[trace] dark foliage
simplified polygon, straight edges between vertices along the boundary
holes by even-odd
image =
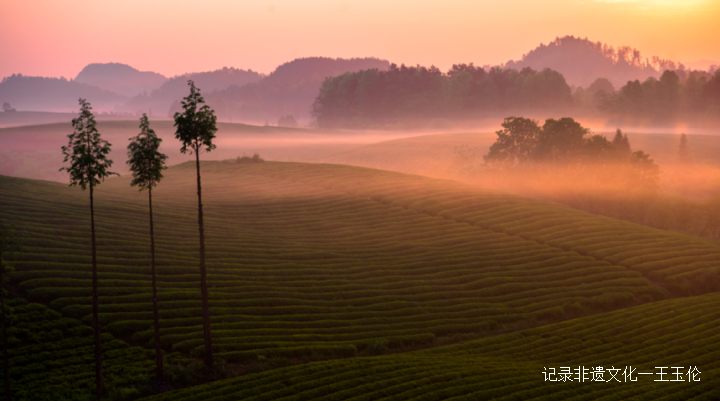
[[[154,230],[152,202],[152,188],[163,178],[162,173],[167,156],[159,152],[159,148],[161,140],[149,126],[148,116],[144,114],[140,121],[141,132],[138,136],[131,138],[131,142],[128,146],[128,162],[134,177],[131,186],[139,186],[140,190],[148,189],[151,254],[151,267],[153,302],[154,334],[156,357],[156,374],[159,379],[164,379],[163,354],[160,346],[159,325],[159,314],[157,296]]]
[[[403,119],[471,118],[483,116],[490,112],[513,110],[558,110],[571,106],[573,101],[569,87],[560,73],[547,69],[538,72],[527,67],[521,71],[493,68],[488,71],[470,64],[454,65],[446,75],[435,67],[408,67],[403,64],[399,67],[393,64],[387,72],[370,69],[329,78],[324,81],[313,105],[312,113],[321,127],[362,127],[390,124]]]
[[[176,138],[182,142],[181,153],[195,153],[196,159],[198,206],[198,219],[200,243],[200,283],[202,302],[203,322],[205,349],[204,358],[207,369],[213,369],[213,356],[212,351],[207,284],[206,279],[205,252],[205,239],[200,170],[199,155],[202,151],[211,152],[216,146],[212,142],[218,129],[216,123],[217,118],[214,113],[205,102],[199,91],[192,80],[187,80],[190,87],[190,93],[182,102],[184,113],[175,113]]]
[[[128,146],[128,159],[127,164],[129,165],[133,175],[132,186],[138,186],[140,190],[151,189],[163,178],[162,170],[166,169],[165,164],[167,156],[159,152],[159,146],[162,141],[149,126],[149,120],[145,113],[140,120],[140,134],[130,139],[130,143]]]
[[[60,168],[70,174],[70,186],[78,185],[84,190],[89,187],[91,219],[92,282],[93,316],[93,324],[95,347],[95,361],[97,396],[101,398],[107,391],[104,384],[101,349],[100,325],[98,315],[98,296],[96,242],[94,216],[93,191],[94,187],[107,177],[115,173],[108,171],[113,162],[107,158],[111,146],[107,141],[102,140],[96,126],[96,122],[92,113],[90,103],[83,99],[78,99],[81,106],[80,116],[72,121],[75,132],[68,135],[69,141],[68,146],[63,146],[64,162],[70,162],[71,166]]]
[[[629,81],[616,92],[602,93],[598,100],[598,108],[611,115],[629,120],[641,120],[666,123],[677,120],[720,119],[720,70],[711,76],[709,74],[695,71],[690,72],[666,70],[659,79],[649,78],[642,83],[638,80]]]

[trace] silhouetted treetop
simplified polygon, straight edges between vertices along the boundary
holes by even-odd
[[[588,87],[587,91],[592,94],[594,94],[600,91],[603,91],[607,93],[614,93],[615,89],[612,83],[608,79],[604,78],[598,78]]]

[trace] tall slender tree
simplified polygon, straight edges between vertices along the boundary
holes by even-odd
[[[94,214],[94,199],[93,194],[94,188],[110,175],[117,174],[109,171],[112,162],[108,157],[112,146],[100,136],[90,103],[82,98],[78,100],[81,107],[79,117],[72,120],[74,132],[68,135],[68,145],[62,147],[65,163],[70,162],[70,166],[61,168],[60,171],[67,171],[70,176],[70,186],[79,185],[82,190],[89,188],[91,227],[92,279],[93,326],[95,349],[95,361],[97,396],[102,397],[106,392],[103,375],[99,318],[98,317],[98,298],[96,240]]]
[[[199,91],[192,80],[187,80],[190,87],[190,94],[182,101],[183,113],[175,113],[174,117],[176,130],[176,138],[182,142],[181,153],[195,154],[196,158],[198,209],[198,216],[200,243],[200,281],[202,304],[203,322],[205,349],[204,362],[209,369],[213,369],[212,342],[210,328],[208,296],[206,277],[205,252],[205,240],[199,156],[202,151],[209,152],[217,147],[212,142],[217,131],[216,123],[217,119],[214,113],[205,102]]]
[[[10,401],[12,397],[10,382],[8,362],[7,339],[6,327],[7,316],[5,304],[5,285],[7,278],[7,274],[10,270],[9,264],[5,259],[9,255],[16,252],[22,252],[23,248],[18,238],[14,233],[14,226],[9,225],[7,226],[0,220],[0,301],[2,312],[2,328],[3,348],[4,362],[3,369],[5,388],[5,400]]]
[[[156,372],[158,379],[165,380],[162,352],[160,345],[159,330],[159,316],[157,301],[154,232],[152,198],[152,188],[156,186],[163,177],[162,170],[166,168],[164,164],[167,156],[159,152],[159,146],[162,141],[149,126],[148,115],[144,113],[140,121],[140,134],[131,138],[128,147],[128,163],[133,175],[131,186],[138,186],[140,191],[148,189],[149,202],[150,242],[153,307],[154,325],[154,335],[157,367]]]

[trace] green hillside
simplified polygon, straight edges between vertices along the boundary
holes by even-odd
[[[592,316],[521,332],[432,350],[376,357],[319,362],[249,375],[149,398],[148,401],[244,400],[488,400],[715,400],[720,397],[720,349],[717,332],[720,321],[716,306],[720,300],[718,293],[695,297],[663,301]],[[562,368],[570,374],[571,381],[558,380]]]
[[[472,332],[475,337],[519,330],[639,304],[648,309],[667,297],[717,291],[720,245],[714,242],[589,214],[545,201],[482,189],[460,183],[348,166],[289,163],[236,164],[208,162],[202,163],[213,345],[216,355],[230,362],[253,362],[275,357],[308,360],[367,355],[434,345],[438,338]],[[44,303],[67,317],[91,323],[89,221],[87,193],[61,184],[0,176],[0,217],[14,222],[23,235],[26,250],[11,277],[19,292],[31,302]],[[146,195],[129,186],[130,176],[109,179],[96,189],[95,205],[99,268],[100,318],[104,332],[142,346],[150,344],[152,324]],[[153,194],[158,269],[161,342],[166,350],[198,355],[202,348],[197,243],[195,169],[191,162],[171,167]],[[464,363],[454,356],[444,360],[432,353],[391,359],[411,368],[419,363],[415,358],[431,358],[438,375],[474,370],[483,359],[469,355]],[[507,383],[524,376],[534,389],[539,363],[523,359],[509,366],[501,357],[495,366],[505,373]],[[385,359],[352,359],[364,369],[379,369]],[[264,381],[278,385],[271,373]],[[349,378],[362,371],[350,367]]]
[[[10,299],[7,305],[12,311],[11,326],[8,330],[9,348],[8,366],[14,398],[21,400],[56,400],[87,399],[84,394],[91,394],[95,388],[94,347],[91,327],[81,324],[78,320],[65,317],[41,304],[29,303],[21,298]],[[154,352],[138,347],[129,347],[127,343],[114,338],[105,332],[102,336],[103,364],[107,386],[114,395],[132,395],[137,392],[134,387],[145,385],[154,370]],[[4,378],[0,377],[0,381],[4,389]]]

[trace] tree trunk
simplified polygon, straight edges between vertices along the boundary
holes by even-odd
[[[150,186],[149,191],[149,207],[150,227],[151,249],[151,265],[152,283],[153,303],[154,325],[154,332],[156,356],[157,368],[157,377],[160,381],[165,379],[164,371],[162,351],[160,346],[159,323],[159,315],[157,301],[156,279],[155,262],[154,228],[152,206],[152,189]]]
[[[6,401],[12,400],[10,384],[8,361],[7,343],[6,326],[6,321],[4,289],[4,269],[0,264],[0,300],[2,312],[2,334],[3,342],[4,364],[5,397]],[[0,249],[0,263],[2,263],[2,252]]]
[[[201,183],[198,146],[195,149],[196,158],[197,180],[198,208],[198,216],[200,240],[200,259],[201,291],[204,335],[205,349],[204,361],[206,366],[210,369],[214,367],[212,351],[212,346],[209,315],[208,296],[206,277],[205,254],[205,242],[204,225],[201,192]]]
[[[93,313],[93,323],[95,350],[95,363],[96,377],[97,397],[100,398],[106,393],[103,375],[101,352],[101,340],[100,335],[98,295],[97,274],[96,241],[95,237],[94,216],[93,187],[92,182],[90,184],[90,201],[91,217],[92,271],[92,291]]]

